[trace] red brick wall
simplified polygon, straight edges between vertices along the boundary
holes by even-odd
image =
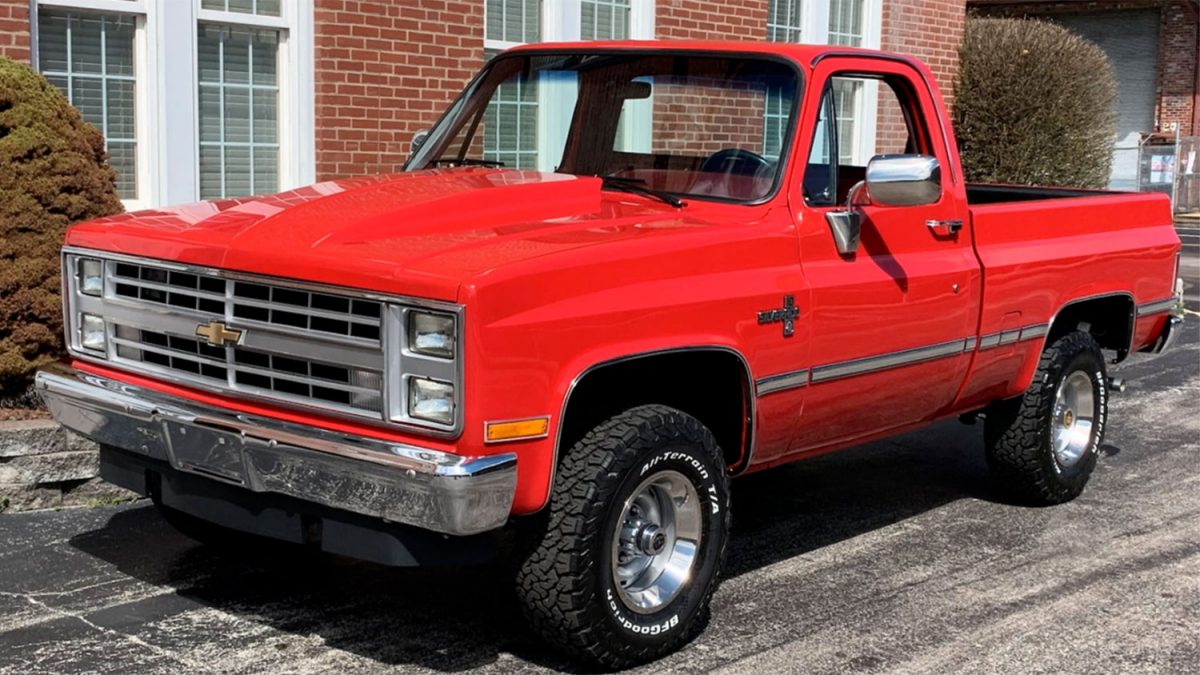
[[[958,67],[957,51],[963,35],[966,11],[966,0],[883,0],[881,23],[881,49],[913,56],[925,62],[932,71],[949,108],[953,103],[953,89]],[[875,153],[903,152],[908,137],[908,132],[895,93],[882,84],[879,89]]]
[[[702,39],[765,40],[768,6],[768,0],[658,0],[656,7],[656,37],[660,39]]]
[[[483,62],[483,2],[476,0],[423,0],[419,3],[345,0],[315,0],[315,81],[316,175],[320,179],[398,171],[408,156],[412,134],[431,125]]]
[[[1061,0],[1050,2],[1024,2],[1009,0],[971,0],[971,11],[991,16],[1042,17],[1071,13],[1093,13],[1134,9],[1159,8],[1161,14],[1158,62],[1158,98],[1156,106],[1156,118],[1159,130],[1165,129],[1171,123],[1176,123],[1182,135],[1200,135],[1200,125],[1195,124],[1195,111],[1197,106],[1196,71],[1200,57],[1197,47],[1197,13],[1195,0]]]
[[[1196,92],[1196,71],[1200,66],[1200,54],[1197,47],[1198,15],[1197,4],[1193,1],[1189,7],[1188,0],[1176,0],[1163,8],[1160,38],[1159,104],[1156,116],[1161,129],[1166,129],[1174,122],[1182,135],[1200,136],[1200,127],[1196,120],[1197,99],[1200,92]]]
[[[663,92],[662,96],[656,92],[654,104],[655,137],[659,146],[652,149],[657,152],[703,157],[723,148],[740,147],[762,152],[763,130],[763,101],[749,92],[742,101],[719,101],[710,96]],[[766,40],[768,0],[657,0],[655,22],[657,39],[722,40]],[[707,134],[707,138],[681,138],[682,129],[721,130],[717,135]],[[707,120],[698,119],[699,110],[703,110]],[[665,139],[671,139],[668,147],[664,146]]]
[[[881,49],[917,57],[929,66],[935,77],[948,106],[952,105],[954,80],[957,74],[958,60],[957,51],[963,37],[966,9],[966,0],[882,0]]]
[[[28,63],[31,57],[30,48],[30,23],[29,10],[30,4],[28,0],[0,0],[0,56]]]
[[[652,153],[706,157],[719,150],[736,147],[762,154],[765,96],[761,90],[739,90],[730,86],[728,81],[713,82],[707,86],[704,78],[694,78],[685,85],[678,86],[662,81],[655,85],[653,118],[654,134]]]

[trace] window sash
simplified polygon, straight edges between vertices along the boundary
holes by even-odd
[[[279,60],[282,37],[277,31],[202,23],[197,26],[197,92],[198,180],[201,199],[224,198],[276,192],[280,187]],[[227,56],[230,48],[236,49],[243,46],[245,50],[242,62],[229,63],[237,54]],[[260,104],[275,113],[272,120],[256,114],[256,106]],[[230,114],[231,109],[236,112],[245,111],[245,117]],[[206,45],[204,41],[215,39],[215,43]],[[268,82],[255,81],[265,76]],[[215,46],[215,54],[209,52]]]
[[[37,15],[38,35],[38,70],[63,93],[68,101],[79,109],[85,120],[97,128],[103,136],[109,156],[108,164],[117,172],[116,188],[121,199],[131,201],[139,199],[140,176],[145,170],[139,166],[139,118],[137,84],[137,36],[139,29],[137,18],[128,15],[78,11],[70,8],[40,7]],[[78,58],[81,50],[95,50],[83,59]],[[64,32],[59,36],[53,33],[60,21]],[[61,54],[51,50],[61,39]],[[58,56],[57,63],[48,63],[51,55]],[[88,36],[85,26],[96,31]],[[97,41],[88,45],[89,36]]]

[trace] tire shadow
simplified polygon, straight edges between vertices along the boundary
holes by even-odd
[[[265,625],[298,638],[318,635],[322,643],[390,666],[413,665],[444,672],[457,672],[496,663],[505,652],[530,665],[570,671],[577,668],[538,643],[529,632],[513,598],[508,572],[500,565],[465,568],[390,568],[309,552],[300,547],[270,543],[235,551],[197,544],[174,531],[148,502],[146,506],[118,512],[100,529],[76,535],[68,542],[76,549],[113,565],[119,572],[154,585],[172,588],[179,601],[130,606],[125,630],[153,642],[157,623],[170,615],[205,607]],[[724,577],[734,577],[895,523],[965,497],[995,500],[987,479],[979,428],[948,422],[917,432],[742,478],[733,482],[734,523]],[[240,638],[218,636],[198,625],[192,634],[182,638],[187,649]]]

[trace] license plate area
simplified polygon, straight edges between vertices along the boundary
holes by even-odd
[[[190,472],[242,486],[247,484],[244,460],[245,445],[243,437],[239,434],[198,426],[187,425],[168,421],[166,425],[172,457],[172,465],[177,469]]]

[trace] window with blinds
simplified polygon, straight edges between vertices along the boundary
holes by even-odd
[[[538,151],[537,146],[538,93],[536,86],[522,81],[502,84],[487,108],[483,138],[485,159],[502,163],[509,168],[537,168]],[[485,8],[485,59],[489,59],[502,49],[519,44],[541,41],[541,0],[487,0]]]
[[[859,47],[863,45],[864,29],[863,21],[864,9],[864,0],[831,0],[829,13],[828,44]]]
[[[541,0],[486,0],[485,38],[489,41],[517,44],[535,42],[541,40]]]
[[[204,199],[230,197],[277,192],[279,187],[278,31],[201,23],[198,35],[199,159],[200,196]],[[230,5],[239,4],[234,0],[228,0]]]
[[[801,43],[802,17],[802,0],[770,0],[768,8],[767,31],[767,41]]]
[[[770,0],[768,7],[767,36],[768,41],[785,42],[800,42],[802,38],[802,0]],[[778,159],[787,131],[786,127],[790,114],[790,98],[777,91],[768,91],[764,112],[764,156],[773,159]]]
[[[110,164],[117,173],[116,189],[121,199],[138,199],[134,49],[135,19],[127,16],[42,10],[39,14],[38,68],[50,83],[59,89],[80,112],[85,120],[96,127],[104,136]]]
[[[630,0],[581,0],[580,33],[582,40],[620,40],[627,39],[630,33],[631,13]]]
[[[837,126],[838,139],[846,139],[839,144],[839,161],[848,164],[855,161],[859,152],[857,144],[850,141],[859,137],[859,125],[863,110],[863,97],[864,81],[857,79],[836,79],[833,83],[833,92],[838,113]],[[863,15],[864,11],[864,0],[831,0],[829,13],[828,44],[858,47],[862,46],[864,35]]]
[[[280,16],[280,0],[201,0],[201,9],[224,11],[276,17]]]

